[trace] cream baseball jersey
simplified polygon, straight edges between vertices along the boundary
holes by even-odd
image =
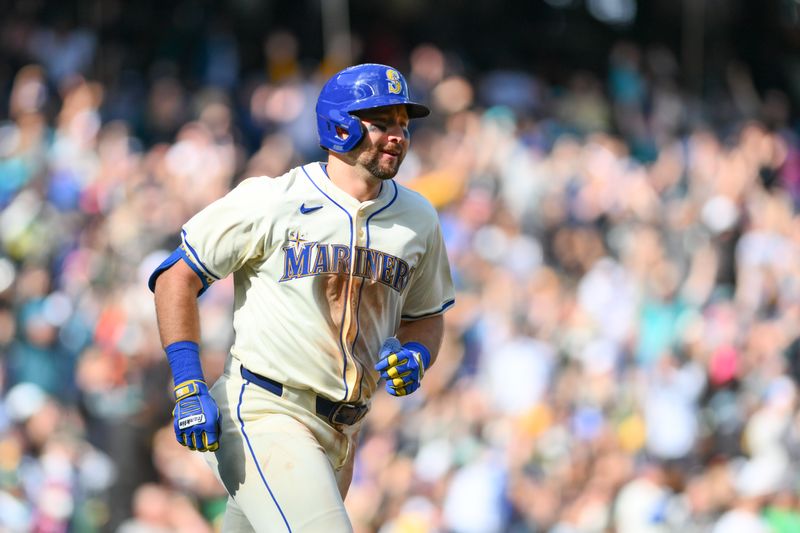
[[[454,290],[437,214],[424,197],[391,181],[384,182],[376,199],[361,203],[330,182],[323,163],[314,163],[292,169],[281,177],[251,177],[191,218],[182,228],[182,247],[206,285],[233,273],[235,290],[234,326],[235,338],[231,353],[246,369],[299,389],[310,388],[334,401],[367,402],[376,388],[378,374],[373,369],[382,342],[395,333],[402,320],[422,319],[442,313],[454,303]]]

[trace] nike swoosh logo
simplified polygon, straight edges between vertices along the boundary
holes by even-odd
[[[300,206],[300,212],[303,214],[308,214],[318,210],[322,208],[323,206],[319,205],[321,206],[306,207],[304,203]]]

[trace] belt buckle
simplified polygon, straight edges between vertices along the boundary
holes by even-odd
[[[351,404],[339,403],[329,415],[329,421],[333,424],[353,425],[362,418],[366,411],[365,406],[356,406]]]

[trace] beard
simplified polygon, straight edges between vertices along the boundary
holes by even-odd
[[[405,154],[401,153],[398,157],[390,161],[382,161],[382,156],[385,154],[377,148],[374,148],[361,154],[359,161],[364,168],[373,176],[378,179],[384,181],[392,179],[397,173]]]

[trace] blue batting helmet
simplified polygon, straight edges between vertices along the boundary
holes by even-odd
[[[341,153],[347,152],[353,149],[363,137],[363,131],[359,118],[351,114],[355,111],[393,105],[405,105],[410,118],[419,118],[427,116],[431,112],[425,105],[410,101],[407,84],[403,76],[394,68],[379,64],[360,64],[340,71],[327,81],[320,93],[316,106],[319,140],[322,147]],[[346,132],[346,138],[337,132],[337,126]]]

